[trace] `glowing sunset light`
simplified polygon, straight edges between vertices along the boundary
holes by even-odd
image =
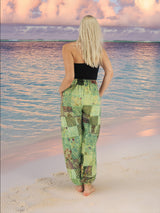
[[[137,134],[138,135],[142,137],[152,136],[157,134],[156,130],[154,129],[148,129],[143,131],[142,131]]]
[[[135,4],[142,9],[146,10],[150,10],[154,7],[152,6],[155,6],[155,0],[135,0]]]
[[[65,36],[62,37],[66,30],[76,37],[75,33],[78,31],[74,26],[79,26],[81,18],[86,15],[90,14],[96,17],[101,26],[106,27],[106,40],[121,40],[120,36],[125,37],[124,40],[132,40],[136,37],[132,34],[135,32],[138,40],[143,40],[142,37],[147,41],[153,40],[158,41],[160,37],[160,0],[87,0],[49,0],[3,0],[1,4],[1,13],[2,33],[2,39],[18,39],[25,38],[29,39],[37,37],[37,39],[54,39],[65,39]],[[127,29],[131,27],[128,32],[120,33],[120,27],[122,30],[123,27]],[[52,26],[58,26],[52,33]],[[141,28],[137,33],[137,28],[133,29],[132,27],[139,27]],[[65,26],[73,26],[69,29],[65,28]],[[150,29],[149,33],[144,31]],[[14,29],[10,29],[14,27]]]

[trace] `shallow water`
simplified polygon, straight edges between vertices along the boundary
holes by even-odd
[[[1,42],[1,92],[1,122],[2,144],[12,145],[17,144],[21,144],[24,142],[31,143],[35,140],[60,134],[60,98],[58,90],[64,76],[64,68],[61,51],[62,45],[67,42],[34,42]],[[107,125],[119,122],[124,119],[134,119],[147,113],[152,112],[159,112],[160,100],[160,43],[142,43],[136,42],[132,43],[128,42],[106,42],[104,45],[112,64],[114,75],[112,80],[102,99],[102,122]],[[99,86],[103,78],[104,70],[100,68],[97,81]]]

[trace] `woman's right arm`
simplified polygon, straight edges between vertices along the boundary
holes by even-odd
[[[71,84],[74,79],[74,62],[73,57],[70,46],[70,43],[66,44],[64,44],[62,50],[62,54],[64,62],[65,74],[65,76],[59,88],[59,92],[62,98],[62,92],[68,88]]]
[[[102,61],[101,65],[104,70],[105,74],[104,72],[104,77],[101,85],[99,91],[100,97],[102,97],[110,82],[113,76],[113,71],[111,63],[107,54],[107,53],[103,47],[102,54]]]

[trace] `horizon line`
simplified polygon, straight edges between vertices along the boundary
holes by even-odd
[[[53,40],[49,39],[50,40],[40,39],[0,39],[0,42],[18,42],[29,41],[27,42],[34,41],[40,42],[43,41],[41,42],[46,41],[61,42],[77,41],[75,40],[71,40],[57,39]],[[159,43],[160,41],[155,41],[145,40],[147,41],[143,40],[136,40],[138,41],[134,40],[105,40],[102,42],[146,42],[151,43],[156,42],[154,43]]]

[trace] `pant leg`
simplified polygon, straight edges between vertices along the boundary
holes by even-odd
[[[76,90],[76,85],[72,85],[74,86],[66,90],[63,94],[63,96],[61,106],[61,128],[62,138],[63,148],[66,166],[69,176],[73,183],[77,185],[81,185],[81,163],[82,155],[81,157],[82,141],[82,130],[81,126],[82,120],[82,115],[81,98]]]
[[[98,89],[97,84],[90,82],[89,83],[88,87],[84,87],[89,96],[90,97],[85,97],[82,112],[83,119],[82,120],[83,125],[82,146],[82,154],[81,175],[81,182],[86,183],[91,183],[95,180],[96,176],[97,165],[96,152],[96,145],[100,130],[100,119],[101,113],[100,98]]]

